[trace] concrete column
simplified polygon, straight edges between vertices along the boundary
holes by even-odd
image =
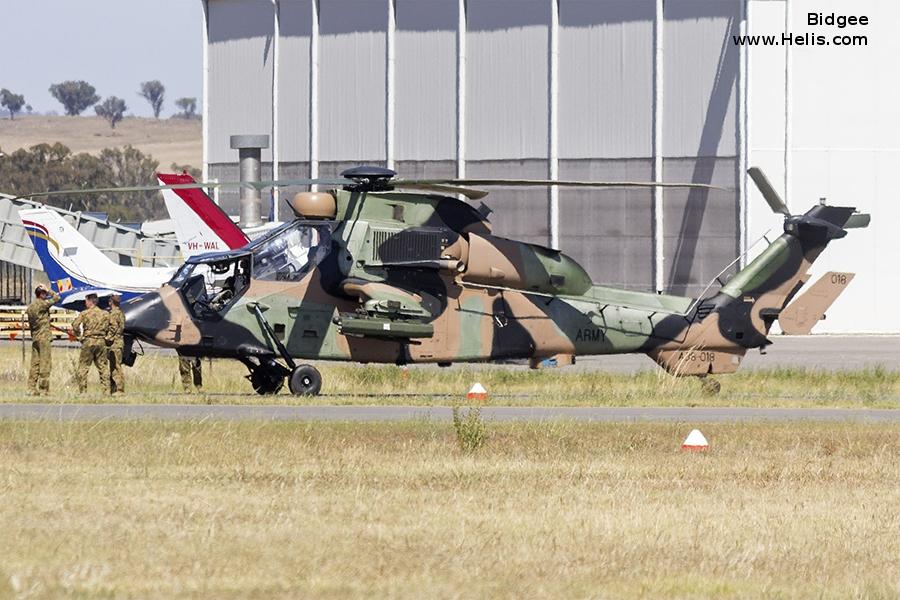
[[[749,77],[749,46],[742,46],[740,53],[740,59],[738,86],[738,174],[739,196],[739,251],[740,255],[739,268],[744,268],[747,263],[749,224],[748,163],[750,159],[749,128],[749,91],[748,87]],[[740,34],[745,35],[750,34],[749,0],[743,0],[741,6],[741,15]]]
[[[280,7],[279,0],[273,0],[274,16],[273,31],[274,29],[272,46],[273,54],[272,106],[272,179],[276,180],[280,179],[279,114],[279,85],[280,71],[279,67],[280,55]],[[277,221],[280,208],[280,190],[277,186],[271,189],[273,204],[273,214],[271,218]]]
[[[202,129],[202,181],[209,181],[209,7],[208,0],[204,0],[202,4],[203,11],[202,28],[202,94],[201,113],[202,121],[201,125]]]
[[[664,26],[664,0],[656,0],[653,32],[654,52],[654,81],[653,88],[654,94],[653,111],[653,175],[654,181],[663,181],[663,146],[664,64],[663,44]],[[664,232],[664,201],[663,188],[655,187],[653,191],[654,253],[654,274],[655,288],[657,292],[665,292]]]
[[[785,105],[784,124],[785,128],[784,145],[784,194],[783,198],[786,205],[791,209],[791,193],[792,141],[792,91],[791,86],[792,44],[784,44],[785,56],[784,89]],[[785,9],[784,22],[785,33],[791,32],[791,5],[790,0],[785,0],[784,5]]]
[[[269,135],[233,135],[230,139],[230,148],[239,150],[240,181],[254,183],[260,181],[261,159],[261,149],[269,147]],[[253,227],[262,224],[261,211],[261,198],[259,189],[243,185],[240,190],[240,217],[239,224],[241,228]]]
[[[309,71],[309,144],[310,178],[314,179],[319,177],[319,95],[318,91],[319,81],[319,0],[311,0],[311,25],[310,38]],[[314,184],[310,190],[317,191],[318,187]]]
[[[385,116],[385,142],[386,168],[394,169],[394,140],[395,118],[395,48],[396,12],[395,0],[387,0],[388,16],[386,35],[386,61],[385,84],[386,89]]]
[[[457,177],[462,178],[466,177],[466,60],[467,48],[466,44],[467,26],[466,0],[458,0],[457,57],[457,157]]]
[[[559,179],[558,124],[559,100],[559,5],[558,0],[550,0],[549,55],[548,75],[549,73],[548,91],[549,117],[548,122],[549,128],[548,137],[549,179],[554,180]],[[552,185],[549,189],[549,236],[550,248],[560,249],[559,212],[559,188]]]

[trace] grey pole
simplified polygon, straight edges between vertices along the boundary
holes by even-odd
[[[240,182],[260,182],[261,149],[269,147],[269,135],[231,135],[230,140],[230,148],[239,150],[240,176]],[[251,187],[240,187],[240,217],[239,224],[242,228],[253,227],[262,224],[261,213],[261,199],[259,190]]]

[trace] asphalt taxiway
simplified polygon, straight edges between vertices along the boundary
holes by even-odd
[[[299,406],[144,404],[48,404],[13,403],[0,405],[0,419],[11,420],[93,421],[115,420],[210,421],[318,421],[363,422],[423,420],[448,421],[452,418],[451,408],[442,406]],[[594,422],[693,422],[794,421],[900,422],[900,409],[762,408],[665,408],[643,407],[518,407],[484,406],[481,415],[489,421],[535,421],[564,420]]]

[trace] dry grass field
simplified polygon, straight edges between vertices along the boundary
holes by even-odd
[[[678,448],[686,427],[672,424],[593,425],[566,423],[488,425],[488,443],[472,455],[460,451],[449,424],[116,423],[1,422],[0,427],[0,596],[25,598],[318,597],[670,597],[897,598],[900,594],[900,429],[897,425],[827,424],[710,424],[703,428],[713,447],[707,454],[682,453]]]
[[[535,371],[522,367],[461,366],[445,370],[432,366],[412,367],[406,370],[391,365],[367,366],[323,363],[317,365],[324,375],[323,395],[313,398],[296,398],[284,389],[278,396],[256,396],[245,379],[246,369],[235,360],[204,361],[204,394],[182,394],[175,356],[154,352],[138,358],[135,367],[125,370],[127,395],[115,398],[115,402],[305,404],[359,404],[446,405],[459,401],[476,380],[488,388],[491,403],[503,405],[616,406],[704,406],[900,408],[900,372],[880,369],[834,372],[794,369],[743,372],[719,377],[723,391],[714,397],[704,393],[697,378],[673,378],[658,369],[631,375],[558,369]],[[55,347],[52,395],[48,398],[30,398],[23,395],[26,386],[28,350],[23,364],[21,347],[16,344],[0,345],[0,402],[43,401],[108,402],[109,398],[99,393],[96,371],[90,375],[91,391],[85,395],[75,394],[72,380],[78,349]]]
[[[106,121],[98,117],[38,116],[20,116],[14,120],[0,119],[0,147],[6,153],[41,143],[62,143],[76,153],[85,152],[95,154],[104,148],[131,145],[156,159],[163,170],[169,169],[172,162],[199,168],[202,164],[202,144],[201,125],[198,120],[170,119],[159,119],[128,117],[118,124],[115,130],[111,129]]]

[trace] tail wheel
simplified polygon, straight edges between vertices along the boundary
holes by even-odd
[[[261,395],[273,395],[278,393],[282,388],[284,384],[284,376],[276,371],[262,367],[259,367],[252,370],[249,378],[252,386],[255,392]]]
[[[289,389],[293,394],[298,395],[314,396],[319,394],[322,383],[322,378],[320,373],[317,369],[310,365],[299,365],[293,371],[290,376],[289,383]]]

